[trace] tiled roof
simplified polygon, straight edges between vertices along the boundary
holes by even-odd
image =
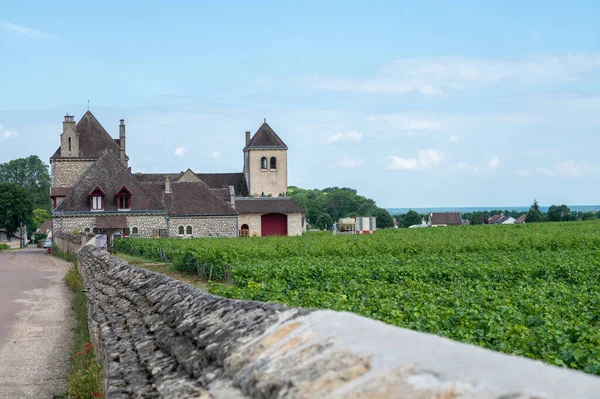
[[[265,121],[260,127],[251,139],[249,143],[244,148],[244,150],[252,148],[273,148],[286,149],[288,148],[284,142],[281,139]]]
[[[246,196],[249,194],[247,184],[245,177],[243,173],[196,173],[196,177],[197,176],[206,183],[209,187],[214,188],[222,188],[232,186],[234,187],[236,195],[241,196]]]
[[[165,193],[164,182],[143,183],[143,186],[167,209],[170,216],[201,215],[237,215],[238,212],[228,205],[218,193],[211,189],[201,180],[196,182],[171,182],[171,193]]]
[[[231,198],[230,197],[229,189],[227,188],[211,188],[211,191],[221,198],[222,199],[227,202],[229,202]]]
[[[51,190],[51,197],[64,197],[68,195],[71,192],[72,188],[62,187],[53,187]]]
[[[104,202],[104,211],[118,212],[115,194],[125,185],[132,192],[131,211],[157,211],[165,212],[163,205],[146,191],[142,184],[122,165],[119,158],[107,150],[89,167],[64,200],[58,206],[54,212],[89,212],[90,208],[89,193],[97,186],[105,193]]]
[[[430,213],[430,221],[432,225],[463,225],[461,214],[460,212],[445,212],[443,213]]]
[[[489,224],[495,224],[504,216],[500,214],[495,214],[497,215],[493,215],[488,221]]]
[[[119,145],[102,126],[90,111],[87,111],[79,121],[76,126],[76,131],[79,135],[79,143],[80,157],[98,157],[107,149],[118,157],[120,154],[120,149]],[[57,150],[51,158],[51,159],[60,158],[60,145]]]
[[[523,215],[521,216],[513,223],[518,224],[525,223],[526,219],[526,215]]]
[[[236,210],[240,213],[286,213],[305,212],[304,208],[294,200],[288,197],[266,198],[260,197],[262,198],[236,198],[235,203]]]
[[[164,182],[167,177],[172,181],[176,181],[183,175],[183,171],[178,173],[135,173],[133,174],[139,182],[146,183],[155,183]]]

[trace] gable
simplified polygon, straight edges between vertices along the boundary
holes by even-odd
[[[164,213],[166,211],[164,207],[158,200],[148,193],[140,182],[121,164],[120,159],[106,149],[103,154],[88,168],[63,201],[57,207],[54,212],[58,213],[65,212],[90,212],[89,194],[99,187],[105,194],[104,212],[118,212],[116,195],[125,185],[131,193],[132,198],[131,207],[131,212],[140,211],[156,211]]]
[[[184,174],[176,181],[181,182],[196,182],[200,180],[191,170],[191,169],[188,168]]]

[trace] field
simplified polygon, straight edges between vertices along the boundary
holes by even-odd
[[[118,251],[151,259],[171,262],[176,270],[199,274],[210,281],[210,292],[239,299],[279,302],[294,306],[332,309],[352,312],[395,325],[451,338],[499,351],[528,357],[600,375],[600,222],[571,222],[502,226],[468,226],[422,229],[382,230],[371,236],[335,236],[328,234],[310,234],[303,237],[236,238],[211,238],[191,240],[164,239],[160,240],[140,239],[119,240],[115,245]]]

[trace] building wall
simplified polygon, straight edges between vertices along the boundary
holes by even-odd
[[[241,213],[239,216],[239,229],[243,224],[247,224],[249,228],[249,236],[261,236],[261,216],[265,213]],[[305,229],[302,213],[298,212],[296,213],[288,213],[288,236],[297,236],[301,235]]]
[[[163,229],[168,230],[168,221],[164,215],[133,215],[131,216],[127,216],[127,225],[129,228],[131,234],[131,230],[134,226],[138,228],[138,236],[142,238],[153,238],[159,234],[158,230]]]
[[[52,187],[73,187],[82,175],[96,160],[84,159],[70,159],[66,160],[61,159],[61,160],[51,160],[52,172]]]
[[[171,218],[169,221],[169,237],[179,237],[179,226],[183,226],[185,233],[187,226],[192,226],[192,237],[221,236],[238,237],[238,217],[237,216],[201,217],[181,217]],[[184,234],[185,237],[190,235]]]
[[[248,167],[248,182],[250,195],[271,195],[276,197],[287,192],[287,150],[255,149],[245,152],[245,161]],[[264,170],[261,169],[261,157],[266,157],[268,167],[270,166],[270,158],[274,156],[277,160],[277,170],[271,170],[268,168]]]

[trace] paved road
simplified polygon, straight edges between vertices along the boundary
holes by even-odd
[[[0,252],[0,398],[52,398],[54,394],[64,393],[66,388],[65,373],[69,366],[68,359],[72,335],[73,320],[70,305],[70,293],[63,280],[65,274],[70,264],[46,253],[44,249],[32,248],[18,251]]]

